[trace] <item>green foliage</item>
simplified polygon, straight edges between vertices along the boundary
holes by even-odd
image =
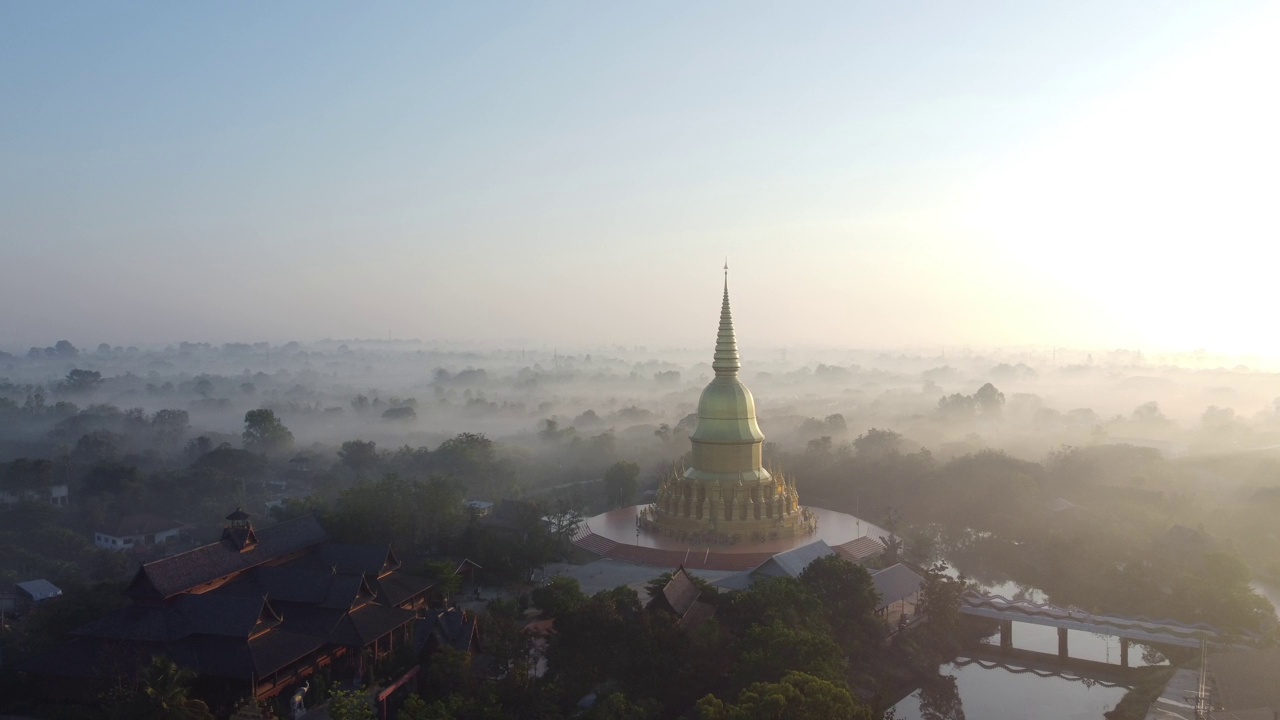
[[[945,574],[945,565],[938,564],[926,572],[919,611],[928,617],[929,621],[925,626],[927,632],[936,638],[954,643],[958,642],[958,635],[961,617],[960,612],[962,598],[965,588],[965,582]]]
[[[742,692],[735,704],[728,704],[709,694],[697,703],[698,720],[872,720],[873,715],[870,709],[857,702],[844,686],[801,672],[789,672],[777,683],[760,682],[753,684]]]
[[[583,720],[648,720],[657,717],[660,709],[657,703],[651,700],[637,703],[629,699],[622,693],[614,692],[606,696],[601,700],[583,716]]]
[[[630,503],[635,494],[638,485],[639,465],[633,462],[619,461],[610,467],[604,474],[604,483],[609,505],[613,507],[621,507]]]
[[[570,577],[555,577],[543,585],[533,590],[531,596],[533,604],[542,611],[544,615],[554,618],[567,615],[575,611],[588,599],[582,592],[577,580]]]
[[[376,720],[377,716],[366,693],[362,691],[336,691],[330,698],[326,709],[327,713],[332,720]]]
[[[381,480],[360,482],[343,492],[323,519],[331,533],[345,542],[359,544],[378,544],[390,542],[395,548],[406,551],[432,548],[460,529],[464,517],[462,491],[455,482],[435,477],[424,481],[410,481],[391,475]]]
[[[213,720],[213,716],[204,703],[191,697],[190,686],[195,677],[195,672],[181,668],[167,658],[158,655],[144,672],[142,679],[142,688],[151,705],[162,717],[180,720]]]
[[[835,555],[813,560],[800,575],[800,582],[821,601],[826,619],[833,631],[838,644],[854,659],[866,658],[874,654],[885,634],[884,624],[874,615],[880,599],[870,574],[865,568]]]
[[[371,441],[352,440],[344,442],[338,452],[339,462],[353,471],[358,479],[375,469],[379,463],[379,458],[375,442]]]
[[[244,430],[242,437],[246,449],[270,455],[281,453],[292,448],[294,441],[293,435],[270,409],[257,409],[246,412],[244,419]]]

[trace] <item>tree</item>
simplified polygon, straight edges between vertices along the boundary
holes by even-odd
[[[79,351],[73,344],[66,340],[58,340],[53,347],[54,354],[60,357],[75,357],[79,355]]]
[[[355,472],[357,479],[363,478],[364,474],[376,468],[379,460],[376,448],[376,442],[372,441],[351,440],[343,443],[338,453],[339,461],[345,466]]]
[[[87,393],[98,387],[102,380],[101,372],[77,368],[68,372],[66,379],[60,384],[60,388],[68,393],[77,394]]]
[[[295,438],[270,409],[255,409],[247,412],[244,419],[245,428],[242,437],[246,448],[252,451],[272,454],[285,451],[292,447]]]
[[[176,448],[184,439],[189,426],[189,415],[186,410],[172,409],[163,409],[155,412],[150,421],[159,443],[167,447]]]
[[[843,684],[826,680],[801,672],[788,672],[779,683],[762,682],[753,684],[742,692],[736,704],[727,704],[710,694],[697,703],[698,720],[872,720],[873,715],[870,709],[856,701]]]
[[[960,610],[965,584],[962,580],[945,575],[946,566],[938,563],[926,572],[921,601],[919,610],[928,618],[927,628],[929,632],[937,637],[955,641],[961,619]]]
[[[852,442],[858,458],[873,461],[880,461],[892,456],[900,455],[903,438],[900,434],[891,430],[883,430],[875,428],[871,428]]]
[[[982,415],[989,417],[999,417],[1005,403],[1005,395],[990,383],[986,383],[978,389],[973,398]]]
[[[870,573],[863,567],[836,555],[831,555],[813,560],[801,573],[800,580],[822,602],[826,617],[833,629],[840,645],[852,656],[862,655],[878,645],[883,635],[883,624],[875,614],[880,599]]]
[[[178,666],[171,660],[162,656],[155,656],[141,678],[143,692],[160,717],[188,720],[214,720],[206,704],[190,696],[190,685],[196,676],[193,671]]]
[[[254,479],[264,474],[267,469],[267,461],[264,456],[250,451],[232,447],[227,442],[199,456],[193,464],[193,468],[214,470],[239,479]],[[202,446],[198,441],[207,439],[202,437],[193,440],[197,449]]]
[[[635,494],[638,485],[637,480],[640,469],[637,463],[625,461],[620,461],[615,463],[605,472],[604,483],[609,504],[613,507],[621,507],[629,504]]]
[[[532,601],[534,605],[543,611],[544,615],[554,618],[562,617],[577,610],[588,599],[582,592],[578,581],[574,578],[560,576],[553,579],[532,591]]]
[[[329,717],[333,720],[376,720],[377,716],[365,693],[358,691],[337,691],[331,695],[326,708]]]

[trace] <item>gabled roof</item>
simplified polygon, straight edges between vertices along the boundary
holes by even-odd
[[[833,548],[839,555],[852,562],[859,563],[869,558],[875,557],[885,552],[885,546],[879,541],[869,536],[863,536],[837,546]]]
[[[192,634],[212,635],[243,639],[260,632],[278,626],[281,622],[281,617],[266,598],[207,595],[183,595],[175,605],[175,609],[185,617]]]
[[[373,585],[378,594],[380,601],[388,605],[397,606],[431,589],[437,583],[428,579],[401,573],[396,573],[374,581]]]
[[[700,590],[688,575],[684,568],[680,567],[672,575],[671,579],[663,588],[661,594],[665,601],[667,606],[678,615],[683,617],[696,602],[700,594]]]
[[[420,655],[433,636],[440,645],[463,651],[471,650],[477,634],[477,628],[474,616],[470,613],[454,608],[450,609],[433,609],[427,611],[425,617],[418,620],[417,628],[414,634],[415,652]]]
[[[904,564],[900,563],[878,571],[872,575],[873,584],[881,599],[877,609],[885,608],[894,602],[905,599],[922,590],[924,579]]]
[[[779,577],[783,576],[797,578],[812,561],[822,557],[834,554],[834,550],[823,540],[818,541],[785,552],[779,553],[763,563],[752,571],[752,575],[759,575]]]
[[[399,568],[401,564],[389,545],[352,545],[331,543],[321,547],[317,554],[318,561],[332,566],[340,573],[357,573],[376,577]]]
[[[678,627],[691,632],[704,624],[714,616],[716,611],[716,607],[708,603],[699,601],[695,601],[684,615],[676,623]]]
[[[298,552],[319,544],[326,538],[326,533],[313,516],[308,515],[257,530],[257,545],[242,552],[226,542],[216,542],[179,554],[144,564],[137,572],[127,591],[134,599],[160,599],[167,598],[199,586]]]

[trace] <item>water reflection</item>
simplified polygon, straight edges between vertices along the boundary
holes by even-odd
[[[895,705],[892,711],[894,720],[963,720],[966,716],[988,720],[1067,720],[1102,719],[1105,712],[1114,708],[1127,691],[1123,688],[1054,677],[1046,678],[1028,673],[1016,674],[1002,668],[985,668],[979,665],[960,666],[949,664],[940,667],[940,676]]]

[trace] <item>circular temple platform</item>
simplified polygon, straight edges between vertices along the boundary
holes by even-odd
[[[881,528],[851,515],[820,508],[808,508],[818,519],[816,532],[794,537],[755,542],[741,542],[733,544],[714,544],[683,542],[673,537],[659,535],[641,530],[637,533],[639,512],[646,505],[635,505],[614,510],[591,517],[581,524],[575,533],[574,545],[603,557],[648,566],[672,568],[682,565],[688,569],[745,570],[754,568],[774,555],[821,540],[852,560],[875,553],[884,548],[878,538],[890,534]]]

